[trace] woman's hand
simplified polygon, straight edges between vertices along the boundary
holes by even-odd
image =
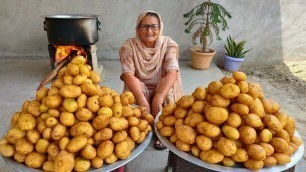
[[[162,105],[164,101],[165,96],[161,93],[157,93],[156,95],[155,93],[154,99],[153,97],[151,108],[152,106],[152,115],[155,117],[162,108]]]
[[[147,113],[151,113],[151,110],[150,105],[145,97],[143,98],[139,99],[141,100],[135,100],[137,101],[137,105],[140,106],[145,107],[147,112]]]

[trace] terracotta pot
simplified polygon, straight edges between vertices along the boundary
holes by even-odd
[[[197,46],[193,46],[195,47],[190,48],[191,58],[192,63],[192,67],[195,69],[204,70],[209,68],[210,64],[212,59],[215,54],[215,51],[213,49],[209,49],[209,51],[210,52],[206,53],[201,52],[202,48]]]

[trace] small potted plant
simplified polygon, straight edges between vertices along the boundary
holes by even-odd
[[[196,31],[193,33],[192,40],[193,44],[196,45],[196,38],[200,37],[200,43],[203,47],[195,46],[190,48],[192,64],[192,67],[196,69],[202,69],[200,70],[207,69],[210,65],[211,61],[216,51],[207,47],[212,43],[214,39],[221,40],[219,34],[221,30],[224,31],[229,28],[226,19],[232,17],[230,13],[223,7],[220,4],[214,3],[209,0],[195,7],[189,12],[183,15],[183,16],[189,20],[184,25],[188,27],[185,30],[186,33],[190,33],[193,28],[194,27],[198,26]]]
[[[227,44],[225,45],[224,46],[226,53],[224,59],[224,69],[230,71],[237,71],[240,67],[241,63],[244,61],[246,53],[250,51],[252,49],[246,50],[245,49],[246,40],[242,40],[238,42],[234,42],[236,41],[229,35],[227,38]]]

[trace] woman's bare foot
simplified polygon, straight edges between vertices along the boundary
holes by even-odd
[[[164,146],[164,144],[158,139],[156,139],[155,142],[154,147],[158,150],[163,150],[167,148],[168,147]]]

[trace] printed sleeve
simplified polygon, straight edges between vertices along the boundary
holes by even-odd
[[[165,72],[167,72],[172,69],[174,69],[178,71],[179,71],[179,66],[178,61],[176,55],[177,54],[176,51],[177,51],[175,47],[171,47],[167,48],[165,56],[165,60],[164,67]]]

